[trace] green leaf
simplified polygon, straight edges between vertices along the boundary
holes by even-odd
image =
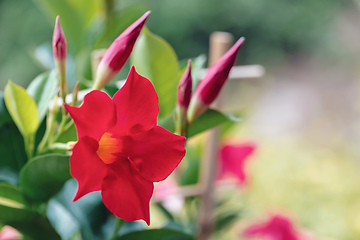
[[[25,235],[35,240],[60,239],[59,235],[55,231],[51,226],[48,220],[43,217],[37,213],[31,210],[27,207],[27,203],[21,191],[16,187],[12,185],[5,183],[0,183],[0,224],[4,224],[9,225],[15,228]]]
[[[208,109],[205,113],[200,116],[190,127],[189,129],[188,136],[191,137],[195,135],[222,124],[228,122],[239,122],[240,120],[241,119],[237,118],[230,114],[224,114],[212,109]]]
[[[55,154],[47,154],[38,156],[32,159],[24,166],[20,173],[20,185],[24,192],[29,197],[34,200],[42,201],[46,201],[60,190],[65,182],[71,177],[69,167],[69,156],[65,155]]]
[[[185,157],[187,162],[186,163],[178,178],[178,183],[183,186],[184,185],[190,185],[198,183],[199,179],[199,175],[200,161],[202,152],[195,146],[187,145],[186,150],[186,155]]]
[[[220,231],[226,229],[224,228],[228,228],[238,220],[239,218],[240,213],[237,211],[229,211],[227,212],[222,214],[216,217],[215,228],[214,226],[214,231]]]
[[[60,235],[62,239],[68,239],[77,232],[79,232],[80,227],[78,222],[64,206],[55,199],[53,198],[49,201],[47,211],[47,216],[52,225],[57,231]]]
[[[117,240],[129,240],[127,239],[136,240],[142,240],[146,239],[147,240],[191,240],[195,239],[194,237],[187,233],[178,230],[168,229],[149,229],[151,230],[146,230],[134,232],[132,232],[128,234],[123,235],[117,238]]]
[[[68,48],[69,48],[74,52],[78,52],[82,50],[85,42],[84,39],[84,35],[85,27],[84,20],[81,15],[79,11],[77,11],[69,2],[71,1],[57,0],[33,0],[39,7],[39,8],[43,9],[48,16],[51,22],[55,25],[55,19],[57,15],[59,15],[62,28],[67,39],[68,44]]]
[[[15,123],[19,130],[25,138],[32,136],[35,134],[39,124],[38,115],[36,104],[34,100],[27,93],[24,88],[9,81],[5,88],[4,92],[5,96],[5,103],[10,115]]]
[[[56,70],[53,70],[50,72],[43,73],[39,75],[31,82],[26,91],[35,101],[37,105],[38,114],[39,122],[41,122],[46,114],[47,112],[48,106],[50,102],[55,95],[57,91],[58,81]]]
[[[179,68],[176,54],[172,47],[164,40],[158,36],[152,33],[146,28],[144,27],[134,47],[131,57],[131,64],[135,66],[137,72],[141,75],[149,79],[153,84],[159,98],[159,119],[164,118],[170,115],[175,105],[176,99],[176,91],[179,79]]]
[[[86,26],[93,20],[95,16],[103,11],[102,5],[103,6],[102,2],[97,0],[78,0],[76,1],[67,1],[78,13],[82,18],[85,25]]]
[[[47,215],[53,225],[58,229],[62,226],[68,224],[64,222],[64,219],[59,219],[59,215],[55,212],[54,205],[54,201],[62,206],[67,215],[77,222],[77,226],[81,228],[80,229],[83,239],[109,239],[104,237],[100,237],[98,238],[94,237],[96,234],[101,232],[108,217],[108,211],[105,207],[102,202],[101,195],[99,191],[90,193],[75,202],[71,201],[73,196],[78,187],[78,185],[75,179],[71,178],[72,179],[68,180],[58,194],[57,194],[49,201],[49,205]],[[61,233],[62,235],[67,233]]]
[[[63,132],[57,140],[57,142],[64,143],[66,143],[70,141],[77,141],[77,132],[76,128],[74,124],[73,124],[64,132]]]
[[[9,167],[17,172],[18,172],[23,165],[26,161],[26,154],[24,149],[23,138],[21,134],[16,126],[12,120],[5,106],[3,92],[0,91],[0,151],[0,157],[1,155],[0,167]]]
[[[3,124],[7,123],[12,122],[12,120],[6,108],[4,100],[4,94],[1,90],[0,92],[0,128]]]
[[[1,182],[0,185],[0,206],[8,208],[23,209],[24,209],[27,204],[27,203],[22,193],[13,185],[7,183]],[[1,211],[1,217],[0,219],[4,219],[4,218],[8,219],[12,219],[18,217],[16,216],[11,216],[11,214],[6,214],[9,212],[3,211],[5,212]]]
[[[221,113],[218,111],[212,109],[208,109],[197,119],[195,121],[189,128],[188,133],[188,138],[205,131],[217,126],[221,124],[232,122],[238,122],[242,120],[228,113]],[[175,127],[173,118],[172,114],[171,116],[165,119],[162,119],[159,123],[159,125],[167,129],[168,131],[173,132],[175,131]]]

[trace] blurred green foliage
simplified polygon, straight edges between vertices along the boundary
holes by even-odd
[[[241,0],[229,0],[225,1],[209,0],[198,0],[168,1],[164,0],[152,1],[145,1],[140,0],[136,2],[147,2],[153,14],[148,24],[150,29],[170,42],[174,47],[180,58],[199,55],[208,51],[208,38],[212,31],[223,31],[232,32],[236,39],[244,35],[247,40],[241,51],[242,58],[245,63],[254,63],[267,64],[283,60],[288,55],[298,51],[319,51],[325,47],[323,43],[329,36],[335,19],[343,10],[351,5],[351,1],[321,0],[314,1],[278,0],[271,1],[255,0],[251,1]]]
[[[151,31],[162,37],[172,45],[180,59],[194,57],[208,52],[208,38],[212,31],[229,31],[236,37],[244,36],[248,39],[241,52],[241,63],[249,64],[256,63],[267,65],[280,64],[293,54],[299,52],[316,54],[320,52],[334,52],[333,34],[332,30],[334,21],[338,15],[342,13],[344,9],[353,7],[353,3],[349,1],[323,0],[311,1],[281,0],[267,1],[255,0],[251,1],[237,0],[218,1],[214,0],[185,0],[181,1],[149,0],[135,0],[97,1],[88,4],[89,8],[79,8],[83,1],[74,1],[58,0],[54,1],[40,0],[27,1],[23,0],[14,1],[6,0],[0,0],[0,30],[1,34],[0,49],[0,88],[1,90],[9,78],[25,86],[38,74],[44,70],[44,66],[34,61],[34,50],[37,46],[47,43],[49,50],[50,46],[54,20],[56,15],[60,13],[63,26],[69,45],[69,51],[77,63],[76,76],[91,79],[90,62],[87,54],[95,48],[107,47],[116,36],[135,19],[148,9],[153,10],[147,25]],[[46,58],[47,63],[52,67],[52,58]],[[108,9],[113,5],[112,12]]]
[[[8,80],[11,79],[23,85],[27,84],[37,75],[43,70],[32,57],[32,52],[38,45],[51,40],[52,32],[52,27],[44,20],[44,16],[38,8],[36,8],[32,1],[21,0],[17,1],[0,0],[0,31],[1,35],[0,46],[0,89],[3,89]]]

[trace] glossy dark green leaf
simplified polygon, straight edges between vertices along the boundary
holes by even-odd
[[[209,109],[197,119],[195,121],[190,127],[189,129],[188,136],[190,137],[222,124],[230,121],[231,122],[238,122],[242,119],[238,118],[237,118],[230,114],[224,114],[212,109]]]
[[[4,94],[1,90],[0,93],[0,127],[4,124],[8,122],[12,122],[10,115],[9,115],[5,105],[4,96]]]
[[[17,187],[8,183],[1,182],[0,185],[0,206],[10,208],[20,209],[24,209],[26,207],[27,203],[24,196],[23,195]],[[5,212],[0,212],[1,216],[0,220],[5,218],[8,219],[16,218],[18,216],[10,216],[9,214],[7,217]]]
[[[227,113],[221,113],[218,111],[211,109],[209,109],[204,113],[197,119],[195,121],[189,128],[188,135],[188,137],[191,137],[195,135],[203,132],[217,126],[221,124],[232,122],[237,122],[241,121],[241,119]],[[173,115],[170,116],[170,117],[163,119],[159,122],[159,125],[171,132],[174,132],[175,130]]]
[[[55,154],[47,154],[38,156],[30,160],[23,168],[20,173],[20,186],[27,196],[34,200],[41,201],[46,201],[60,190],[65,182],[71,177],[69,167],[69,156],[65,155]]]
[[[43,121],[41,120],[45,117],[50,102],[55,95],[57,91],[58,81],[56,70],[51,70],[53,71],[43,73],[39,75],[31,82],[26,91],[35,101],[37,106],[38,114],[39,121]]]
[[[177,88],[179,80],[179,68],[176,54],[172,47],[163,39],[152,33],[146,28],[144,27],[134,47],[131,57],[131,64],[135,66],[137,72],[141,75],[147,78],[152,82],[159,97],[159,118],[164,118],[170,115],[175,105]]]
[[[50,224],[49,221],[37,213],[28,208],[26,199],[21,191],[16,187],[12,185],[5,183],[0,183],[0,224],[4,224],[9,225],[17,229],[23,234],[31,239],[35,240],[60,239],[59,235],[55,231]]]
[[[143,239],[150,240],[191,240],[195,239],[194,237],[187,233],[178,230],[168,229],[149,229],[151,230],[146,230],[134,232],[118,237],[117,240],[130,240],[128,239],[135,240],[145,240]]]
[[[22,135],[18,130],[14,123],[8,123],[0,127],[0,153],[1,157],[0,166],[7,166],[17,171],[20,171],[21,167],[26,163],[27,159]]]
[[[23,141],[23,137],[12,120],[5,106],[4,97],[3,92],[0,91],[0,157],[1,155],[0,167],[4,167],[4,168],[8,167],[18,172],[25,163],[27,159]]]

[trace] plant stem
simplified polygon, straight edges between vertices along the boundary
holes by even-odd
[[[113,232],[111,237],[110,240],[116,240],[118,231],[119,231],[122,226],[124,222],[124,220],[117,217],[115,217],[115,222]]]
[[[58,129],[57,133],[53,138],[51,143],[53,143],[57,141],[61,135],[62,134],[70,128],[68,127],[71,127],[73,123],[73,121],[72,121],[68,123],[67,123],[69,119],[70,121],[70,116],[68,115],[64,118],[62,118],[61,122]]]
[[[34,147],[35,136],[34,134],[26,137],[24,137],[24,140],[25,148],[28,160],[30,160],[31,159],[33,155]]]
[[[55,130],[56,125],[55,118],[56,112],[50,111],[48,112],[47,125],[46,130],[44,135],[38,147],[37,151],[40,153],[41,153],[47,150],[48,146],[50,145],[51,139],[50,139],[53,134]]]

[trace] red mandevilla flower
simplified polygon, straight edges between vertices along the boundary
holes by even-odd
[[[95,80],[94,84],[93,89],[99,90],[106,86],[118,73],[124,65],[131,53],[135,43],[139,35],[142,28],[151,12],[152,11],[148,11],[131,25],[122,33],[119,36],[110,46],[101,60],[98,67],[96,71]]]
[[[221,148],[220,153],[220,160],[221,168],[218,178],[222,179],[228,176],[232,176],[236,178],[238,185],[244,184],[246,180],[245,169],[245,165],[248,158],[254,151],[256,149],[256,145],[253,143],[241,143],[243,144],[226,145]]]
[[[125,85],[114,95],[113,99],[103,92],[95,90],[85,96],[83,104],[79,107],[65,106],[77,127],[78,141],[74,147],[70,162],[72,176],[77,179],[79,187],[73,201],[90,192],[101,190],[102,198],[106,207],[117,216],[127,221],[132,221],[143,219],[148,225],[150,221],[149,210],[149,202],[153,192],[153,182],[162,181],[175,169],[185,155],[185,138],[174,134],[157,125],[158,105],[158,99],[154,88],[149,80],[137,74],[132,66]]]
[[[243,234],[247,237],[257,237],[264,240],[311,240],[311,238],[304,234],[296,231],[291,223],[290,219],[280,215],[273,215],[268,221],[261,223],[252,225],[246,229]]]
[[[199,117],[217,97],[221,89],[228,77],[229,73],[235,62],[238,51],[242,45],[245,39],[244,37],[241,37],[215,64],[211,67],[209,69],[205,77],[199,84],[190,102],[188,113],[188,118],[189,124],[193,123],[195,119]]]

